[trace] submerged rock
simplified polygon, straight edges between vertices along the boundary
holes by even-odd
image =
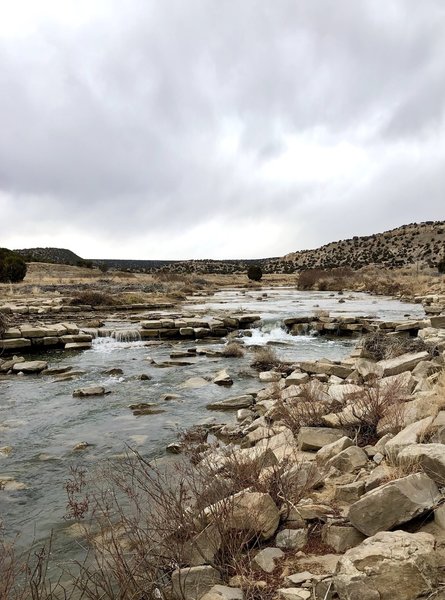
[[[80,397],[101,396],[111,393],[111,391],[106,391],[103,386],[89,386],[91,387],[80,388],[73,391],[73,397]]]

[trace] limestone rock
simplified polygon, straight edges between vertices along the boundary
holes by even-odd
[[[214,585],[208,592],[202,596],[200,600],[243,600],[244,596],[241,589],[222,585]]]
[[[21,372],[27,374],[39,373],[46,369],[48,365],[46,361],[40,361],[28,361],[16,363],[13,365],[12,369],[14,373]]]
[[[172,574],[172,578],[173,596],[179,600],[198,600],[216,584],[222,583],[219,572],[211,566],[205,565],[196,567],[176,569]]]
[[[236,397],[230,398],[220,401],[208,404],[205,408],[212,410],[237,410],[242,408],[246,408],[252,406],[254,401],[253,396],[249,395],[242,395]]]
[[[98,396],[102,396],[108,393],[103,386],[89,386],[91,387],[81,388],[73,391],[73,397],[83,397]]]
[[[340,453],[340,452],[353,445],[352,441],[348,436],[344,436],[339,439],[331,443],[324,446],[318,450],[316,457],[318,461],[322,463],[326,461]]]
[[[405,371],[412,371],[418,363],[424,360],[428,360],[430,357],[429,352],[423,351],[422,352],[412,353],[406,353],[394,358],[380,361],[376,364],[383,370],[383,377],[393,375],[397,375]]]
[[[226,369],[222,369],[214,378],[212,382],[218,385],[225,386],[229,386],[233,384],[233,380]]]
[[[418,464],[429,477],[439,485],[445,485],[445,445],[434,443],[432,444],[415,444],[405,447],[398,455],[397,460],[400,465],[405,466]]]
[[[280,559],[285,556],[283,551],[280,548],[269,547],[264,549],[257,553],[253,560],[253,562],[265,572],[268,573],[272,573],[276,567],[276,561]]]
[[[347,551],[340,559],[334,579],[335,588],[341,600],[414,600],[421,595],[432,591],[437,579],[435,544],[433,536],[425,533],[412,534],[401,531],[381,532],[366,540],[356,547]]]
[[[350,446],[329,460],[327,464],[330,467],[334,467],[342,472],[353,472],[357,469],[364,467],[368,462],[368,458],[365,452],[360,448],[356,446]]]
[[[298,436],[298,443],[301,450],[318,450],[329,444],[338,440],[344,436],[344,432],[342,430],[320,427],[301,427]]]
[[[349,519],[356,528],[367,536],[371,536],[378,532],[391,529],[431,510],[440,498],[440,493],[435,483],[426,475],[422,473],[416,473],[385,484],[367,493],[351,506],[349,512]]]
[[[299,550],[305,546],[307,542],[307,529],[284,529],[278,533],[276,537],[276,547],[288,550],[290,549],[295,550]]]
[[[279,525],[280,514],[277,506],[269,494],[257,492],[251,492],[244,490],[233,496],[206,508],[205,513],[209,522],[212,522],[213,515],[219,515],[224,514],[224,525],[229,530],[249,531],[263,540],[271,539]]]
[[[348,549],[352,548],[360,544],[365,539],[362,533],[352,526],[341,526],[333,524],[327,524],[323,526],[322,534],[322,538],[325,543],[338,553],[343,553]]]
[[[399,453],[406,447],[413,444],[416,444],[421,436],[432,423],[435,418],[431,416],[410,424],[402,430],[385,444],[385,455],[393,461],[395,461]]]

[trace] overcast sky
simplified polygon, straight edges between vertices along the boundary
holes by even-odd
[[[155,259],[273,257],[355,235],[374,233],[415,221],[445,220],[445,1],[437,0],[0,0],[0,246],[14,248],[45,246],[67,247],[86,258],[126,258]]]

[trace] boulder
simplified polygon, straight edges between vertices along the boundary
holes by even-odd
[[[420,596],[432,591],[436,583],[437,573],[434,536],[426,533],[419,533],[413,534],[402,531],[378,533],[363,542],[358,546],[347,551],[340,559],[334,579],[334,584],[340,600],[414,600]]]
[[[46,361],[42,361],[36,360],[38,361],[27,361],[14,364],[12,368],[13,372],[18,373],[16,372],[21,372],[26,374],[30,374],[39,373],[43,371],[47,368],[48,364]]]
[[[282,379],[281,373],[273,371],[264,371],[259,373],[259,380],[265,383],[278,382]]]
[[[214,560],[215,554],[220,550],[222,539],[217,527],[213,524],[211,524],[189,541],[185,543],[183,551],[183,561],[190,566],[197,566],[212,563]]]
[[[188,568],[183,568],[175,570],[172,574],[172,579],[173,597],[179,600],[198,600],[216,584],[221,583],[221,578],[219,572],[211,566],[205,565]]]
[[[440,498],[440,493],[435,483],[426,475],[422,473],[415,473],[402,478],[391,481],[367,493],[351,506],[349,512],[349,519],[353,526],[366,535],[371,536],[380,531],[388,530],[407,522],[433,509]]]
[[[281,600],[310,600],[312,593],[308,589],[292,587],[287,588],[281,588],[277,589],[278,599]]]
[[[405,447],[398,455],[397,460],[399,465],[404,466],[417,465],[434,481],[441,486],[445,484],[445,444],[433,443],[431,444],[415,444]]]
[[[328,467],[333,467],[342,472],[351,473],[360,468],[366,466],[368,462],[368,458],[365,452],[360,448],[356,446],[350,446],[335,456],[330,459],[327,463]]]
[[[358,531],[355,527],[346,525],[342,526],[333,524],[327,524],[323,526],[322,533],[322,540],[336,552],[339,553],[344,553],[345,551],[358,545],[365,539],[362,533]]]
[[[306,450],[315,451],[327,445],[337,441],[344,436],[344,431],[337,429],[318,427],[301,427],[298,436],[298,444],[301,450]]]
[[[355,367],[357,371],[364,381],[375,379],[380,379],[383,375],[383,367],[374,361],[367,359],[361,358],[356,361]]]
[[[384,451],[386,455],[390,460],[395,461],[398,455],[404,448],[413,444],[416,444],[427,429],[434,421],[434,417],[430,416],[410,424],[385,443]]]
[[[348,436],[343,436],[335,441],[322,447],[318,451],[316,455],[317,461],[321,462],[321,463],[325,462],[347,448],[353,445],[352,441]]]
[[[309,374],[298,371],[294,371],[285,379],[285,383],[286,387],[288,387],[292,385],[299,386],[304,384],[308,382],[309,380]]]

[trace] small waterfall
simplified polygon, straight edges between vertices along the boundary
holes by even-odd
[[[124,330],[116,330],[112,331],[111,336],[116,342],[122,342],[126,343],[137,342],[141,341],[141,337],[140,332],[136,329],[128,329]]]

